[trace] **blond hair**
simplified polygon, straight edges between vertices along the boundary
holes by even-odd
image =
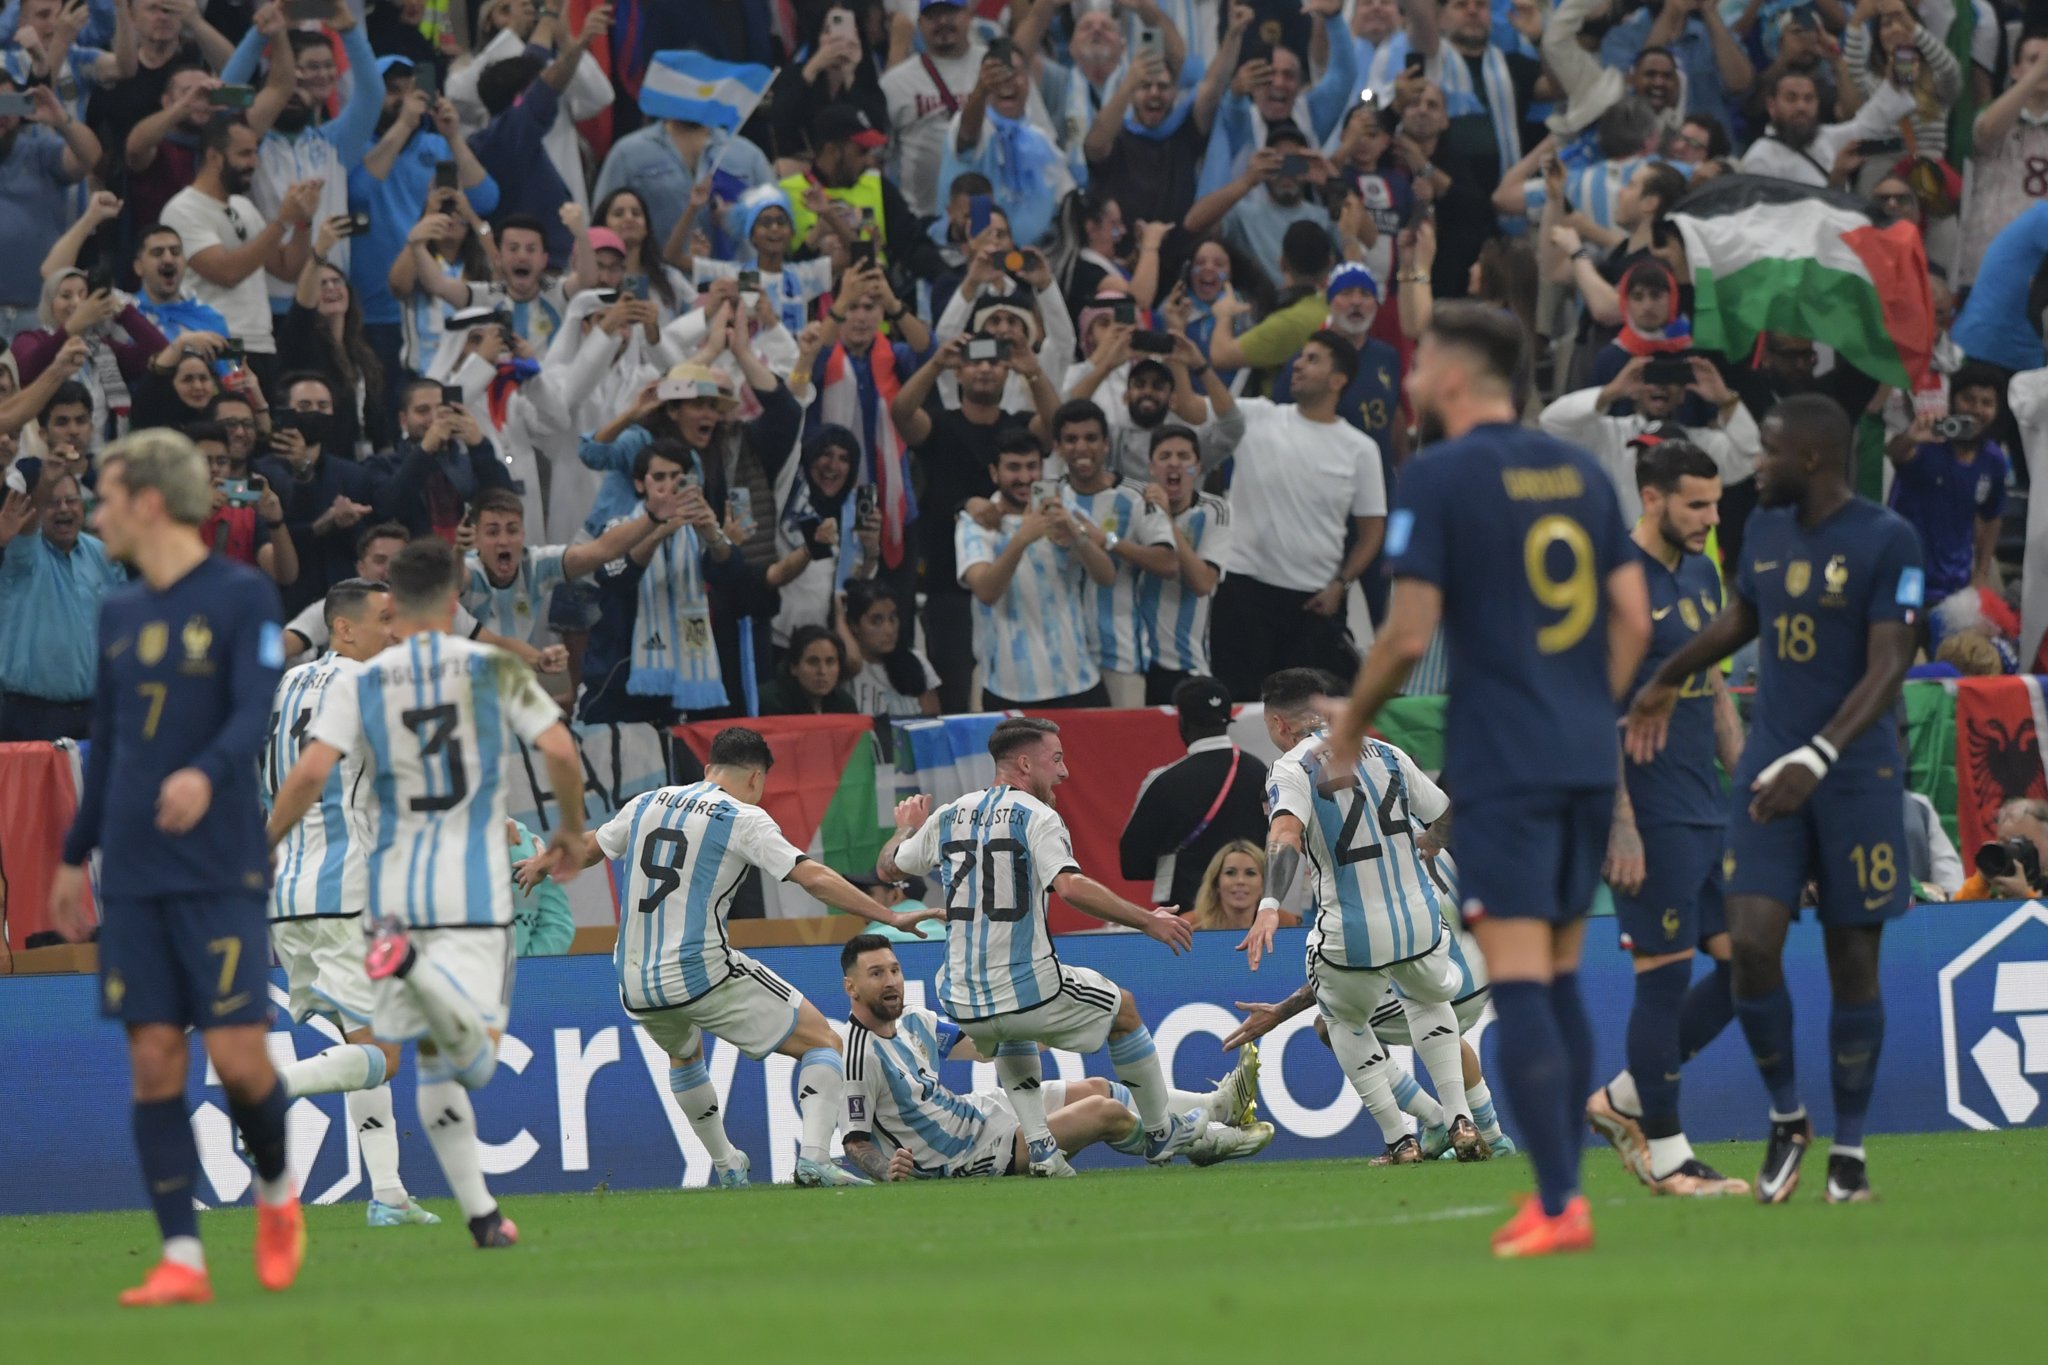
[[[1981,677],[1998,676],[2002,671],[2002,666],[1996,649],[1988,638],[1974,631],[1965,631],[1951,636],[1941,643],[1936,654],[1937,661],[1951,664],[1965,677]]]
[[[189,438],[169,428],[152,428],[132,433],[104,449],[97,464],[103,471],[116,462],[121,464],[121,482],[130,495],[149,488],[160,492],[168,517],[181,524],[197,527],[203,524],[212,511],[211,475],[205,458]]]
[[[1249,840],[1236,839],[1227,843],[1212,857],[1203,874],[1191,916],[1192,924],[1199,929],[1228,928],[1220,902],[1220,879],[1226,859],[1235,853],[1251,857],[1258,867],[1263,880],[1267,863],[1265,851]]]

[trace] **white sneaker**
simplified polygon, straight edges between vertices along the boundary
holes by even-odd
[[[1169,1116],[1169,1123],[1163,1131],[1148,1134],[1145,1155],[1146,1162],[1156,1165],[1166,1165],[1204,1133],[1207,1120],[1203,1110],[1198,1108]]]
[[[1078,1175],[1055,1140],[1049,1137],[1040,1142],[1028,1145],[1027,1150],[1028,1161],[1027,1174],[1035,1178],[1070,1178]]]
[[[716,1188],[729,1189],[745,1187],[750,1184],[751,1159],[743,1152],[734,1148],[728,1161],[715,1163],[713,1184]]]
[[[1189,1144],[1182,1153],[1194,1166],[1205,1167],[1229,1160],[1250,1157],[1264,1150],[1274,1140],[1275,1128],[1270,1122],[1259,1122],[1247,1126],[1236,1127],[1218,1123],[1210,1123],[1205,1132]]]
[[[832,1161],[815,1161],[799,1158],[795,1173],[795,1184],[806,1187],[840,1187],[869,1186],[876,1183],[864,1175],[850,1171]]]

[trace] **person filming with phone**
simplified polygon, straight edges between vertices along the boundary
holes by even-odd
[[[1752,476],[1762,439],[1754,419],[1708,358],[1700,354],[1663,352],[1635,355],[1607,385],[1568,393],[1545,408],[1539,422],[1549,435],[1581,445],[1598,458],[1613,480],[1624,523],[1632,526],[1642,511],[1635,480],[1635,465],[1640,450],[1667,440],[1689,440],[1714,460],[1725,487]],[[1678,411],[1693,394],[1715,413],[1711,425],[1681,425]],[[1615,415],[1614,408],[1625,402],[1633,405],[1625,415]]]
[[[1910,427],[1887,442],[1884,453],[1895,471],[1888,505],[1912,523],[1924,547],[1928,600],[1935,603],[1966,586],[2002,587],[1994,554],[2002,524],[2011,460],[1998,443],[1986,437],[1999,418],[2000,375],[1985,364],[1972,361],[1951,377],[1948,410],[1919,413]]]

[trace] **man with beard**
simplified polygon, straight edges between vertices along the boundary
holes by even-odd
[[[377,59],[384,94],[373,146],[347,171],[348,204],[370,216],[369,228],[350,237],[348,263],[349,280],[362,314],[365,335],[390,377],[400,374],[404,341],[403,308],[389,286],[391,264],[407,249],[407,235],[425,212],[440,163],[454,161],[460,191],[480,220],[497,212],[500,190],[473,153],[462,133],[454,104],[444,97],[430,100],[416,85],[416,67],[404,58],[387,56]],[[488,235],[488,223],[477,229]]]
[[[1650,107],[1662,132],[1677,132],[1683,124],[1686,112],[1680,101],[1682,88],[1676,56],[1666,47],[1643,45],[1625,74],[1600,62],[1596,46],[1580,41],[1589,18],[1606,10],[1606,0],[1564,0],[1544,23],[1539,46],[1544,63],[1564,92],[1567,109],[1550,117],[1549,128],[1565,137],[1591,124],[1628,93],[1642,98]]]
[[[1885,1030],[1879,959],[1885,923],[1909,909],[1911,885],[1906,860],[1904,771],[1893,716],[1916,648],[1926,580],[1919,541],[1908,521],[1854,494],[1852,423],[1845,411],[1826,397],[1802,394],[1777,405],[1763,422],[1757,511],[1729,603],[1703,631],[1669,657],[1634,697],[1625,724],[1629,757],[1646,762],[1669,746],[1686,681],[1762,635],[1758,689],[1749,738],[1733,776],[1733,789],[1746,797],[1727,822],[1724,869],[1735,1010],[1769,1096],[1770,1133],[1755,1192],[1760,1203],[1779,1204],[1792,1197],[1815,1129],[1801,1101],[1795,1064],[1794,1009],[1781,966],[1787,934],[1804,888],[1814,882],[1833,999],[1828,1031],[1835,1122],[1824,1193],[1829,1204],[1872,1200],[1862,1140]]]
[[[1645,51],[1664,49],[1683,72],[1687,112],[1707,115],[1729,127],[1756,75],[1739,39],[1730,31],[1717,6],[1704,0],[1654,0],[1608,30],[1601,42],[1600,57],[1605,64],[1620,71],[1632,69]]]
[[[247,196],[259,161],[258,135],[239,118],[221,118],[205,125],[199,169],[192,184],[166,204],[161,222],[178,233],[186,251],[196,300],[215,308],[227,322],[230,335],[244,347],[248,363],[268,391],[278,375],[276,341],[263,273],[295,281],[311,250],[311,227],[323,188],[318,180],[300,181],[284,193],[277,218],[265,218]]]
[[[1545,408],[1539,422],[1548,435],[1586,448],[1600,463],[1614,483],[1622,515],[1631,526],[1643,511],[1635,491],[1635,474],[1640,448],[1663,440],[1686,439],[1713,459],[1724,485],[1738,485],[1753,476],[1760,439],[1755,422],[1709,358],[1695,354],[1634,356],[1606,386],[1568,393]],[[1679,411],[1691,393],[1716,411],[1712,425],[1693,427],[1680,426]],[[1625,400],[1633,406],[1627,415],[1615,415],[1609,410]],[[1651,366],[1674,366],[1671,376],[1650,373]],[[1690,374],[1689,380],[1676,377],[1680,367]]]
[[[182,240],[176,230],[159,224],[145,227],[138,238],[133,266],[142,290],[136,301],[137,309],[156,326],[169,342],[191,333],[204,333],[225,341],[229,333],[226,321],[216,309],[195,299],[187,283],[188,270]]]
[[[1123,68],[1126,46],[1115,17],[1107,10],[1090,10],[1075,16],[1066,49],[1071,66],[1045,57],[1039,71],[1040,90],[1075,182],[1084,183],[1089,173],[1083,143],[1099,112],[1114,93],[1116,80]],[[1034,5],[1012,34],[1019,52],[1036,53],[1060,5]]]
[[[157,220],[166,204],[195,179],[204,129],[217,113],[210,96],[222,83],[205,68],[196,64],[177,67],[169,73],[158,109],[136,123],[125,140],[124,154],[128,175],[126,205],[131,222],[143,225]],[[272,4],[257,13],[257,19],[279,38],[280,57],[273,65],[270,76],[241,117],[260,136],[265,135],[292,93],[294,64],[288,48],[281,40],[285,30],[280,11]],[[252,27],[249,41],[260,42],[263,36]]]
[[[1143,484],[1150,479],[1150,453],[1153,436],[1171,416],[1197,429],[1204,469],[1213,469],[1229,457],[1243,436],[1244,418],[1233,395],[1198,349],[1182,335],[1172,336],[1173,350],[1165,355],[1133,353],[1134,328],[1112,324],[1067,393],[1069,400],[1094,400],[1104,384],[1121,375],[1122,405],[1106,398],[1111,471],[1134,484]]]
[[[1358,370],[1358,351],[1345,335],[1326,329],[1314,333],[1293,363],[1293,404],[1242,399],[1247,431],[1238,446],[1229,503],[1233,532],[1212,617],[1217,673],[1239,701],[1257,701],[1264,678],[1283,667],[1317,667],[1344,678],[1356,669],[1357,657],[1345,629],[1346,594],[1378,552],[1384,532],[1387,497],[1380,448],[1339,417],[1338,402]]]
[[[1586,1100],[1587,1119],[1616,1149],[1630,1173],[1658,1195],[1711,1196],[1747,1193],[1747,1182],[1723,1176],[1696,1158],[1679,1122],[1679,1068],[1714,1040],[1733,1018],[1721,881],[1726,808],[1716,761],[1732,772],[1739,761],[1743,730],[1719,668],[1709,668],[1685,679],[1663,753],[1645,761],[1624,760],[1605,875],[1614,892],[1622,948],[1633,956],[1635,988],[1626,1038],[1626,1068]],[[1644,512],[1631,531],[1632,548],[1647,578],[1652,625],[1650,650],[1636,677],[1644,683],[1719,612],[1723,597],[1719,569],[1702,551],[1718,519],[1719,473],[1714,461],[1695,445],[1674,438],[1641,451],[1634,474]],[[1692,981],[1695,949],[1712,959],[1707,975]]]
[[[1272,147],[1275,132],[1290,127],[1320,147],[1331,137],[1352,106],[1362,80],[1355,46],[1350,39],[1339,0],[1305,0],[1300,9],[1322,27],[1327,40],[1328,62],[1314,88],[1305,88],[1303,57],[1292,47],[1281,43],[1268,47],[1266,56],[1242,60],[1244,27],[1234,23],[1218,58],[1234,68],[1227,96],[1222,100],[1206,154],[1202,182],[1203,191],[1211,194],[1244,169],[1244,162],[1260,147]]]
[[[568,307],[561,276],[549,269],[547,226],[539,219],[524,213],[504,217],[499,229],[498,276],[513,334],[528,343],[538,353],[546,352]]]
[[[282,483],[266,470],[266,477],[284,498],[287,521],[302,569],[297,581],[282,591],[287,611],[296,612],[322,596],[330,586],[356,574],[357,527],[383,509],[383,480],[352,459],[327,453],[333,443],[333,395],[326,378],[310,372],[288,376],[282,391],[285,411],[273,413],[272,449],[291,477]]]
[[[791,247],[823,251],[824,243],[813,237],[835,236],[849,244],[860,238],[872,241],[877,262],[897,265],[921,279],[933,279],[947,271],[939,246],[929,238],[903,191],[874,166],[875,155],[886,145],[886,136],[868,123],[866,116],[850,104],[833,104],[820,111],[810,129],[814,152],[810,173],[794,173],[778,182],[792,205],[794,232]]]
[[[269,43],[272,63],[296,62],[294,89],[259,142],[257,170],[249,194],[266,216],[276,216],[288,187],[299,182],[318,179],[323,187],[314,218],[317,223],[349,212],[349,169],[359,163],[370,144],[381,108],[381,85],[370,76],[377,62],[363,29],[346,3],[338,0],[327,25],[338,33],[355,78],[347,101],[333,120],[326,117],[337,74],[332,46],[325,32],[289,31],[286,44]],[[225,83],[242,83],[252,76],[266,40],[253,27],[221,74]],[[281,315],[291,308],[295,281],[268,280],[271,311]],[[328,262],[347,273],[352,243],[345,236],[329,251]]]
[[[41,283],[38,268],[45,254],[69,224],[68,189],[84,177],[100,156],[98,139],[63,108],[45,86],[28,92],[36,107],[33,117],[0,116],[0,201],[8,204],[8,212],[0,215],[0,340],[37,326]],[[0,68],[0,94],[20,92],[11,75]]]
[[[1408,455],[1406,424],[1400,417],[1400,384],[1402,369],[1399,354],[1389,344],[1370,335],[1380,307],[1379,287],[1369,269],[1351,261],[1332,271],[1324,289],[1330,310],[1325,327],[1347,338],[1358,350],[1358,370],[1338,401],[1338,415],[1371,438],[1384,454],[1389,471],[1405,465]],[[1292,369],[1286,366],[1276,374],[1272,388],[1273,401],[1283,403],[1292,399]]]
[[[1220,100],[1230,74],[1230,65],[1219,58],[1192,97],[1181,96],[1173,73],[1157,53],[1148,51],[1131,60],[1114,94],[1101,107],[1084,141],[1091,193],[1118,203],[1144,207],[1152,221],[1174,222],[1183,217],[1197,197],[1200,167]]]
[[[0,493],[0,743],[90,738],[96,658],[95,633],[100,602],[124,581],[97,538],[84,533],[85,515],[81,485],[72,474],[45,480],[37,496],[10,489]]]
[[[493,490],[512,492],[512,477],[506,462],[482,430],[474,414],[455,401],[438,381],[413,380],[400,391],[399,415],[402,433],[394,452],[395,466],[383,490],[383,501],[413,536],[438,535],[453,542],[459,525],[472,518],[480,497]]]
[[[1181,223],[1186,232],[1199,239],[1220,220],[1222,239],[1258,267],[1268,287],[1277,289],[1281,282],[1273,278],[1270,263],[1281,261],[1284,236],[1296,223],[1309,223],[1331,234],[1335,226],[1321,199],[1310,192],[1328,179],[1328,163],[1314,153],[1300,130],[1288,123],[1271,130],[1265,147],[1247,161],[1243,173],[1195,204]]]
[[[1046,433],[1060,400],[1029,352],[1008,351],[991,343],[978,358],[970,358],[969,345],[978,338],[964,334],[941,346],[898,390],[889,413],[904,441],[913,447],[923,475],[918,521],[926,590],[925,635],[929,657],[939,674],[942,711],[951,714],[969,711],[975,657],[972,595],[960,580],[956,554],[955,520],[971,498],[987,498],[994,490],[989,454],[999,430],[1029,425]],[[1003,396],[1013,369],[1025,374],[1031,384],[1032,410],[1004,409]],[[940,373],[957,371],[959,404],[950,408],[934,396]]]
[[[1813,78],[1797,71],[1781,70],[1767,92],[1765,106],[1771,123],[1742,159],[1740,169],[1746,173],[1775,177],[1815,187],[1845,188],[1865,159],[1856,147],[1863,141],[1894,137],[1901,121],[1915,114],[1914,94],[1891,80],[1882,81],[1849,121],[1826,125],[1819,124],[1819,93]]]

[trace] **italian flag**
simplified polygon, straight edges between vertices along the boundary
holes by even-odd
[[[1682,236],[1695,290],[1693,333],[1698,346],[1736,359],[1750,355],[1761,332],[1785,332],[1832,348],[1844,361],[1884,383],[1909,390],[1926,382],[1936,332],[1923,245],[1917,226],[1903,220],[1879,227],[1853,196],[1767,177],[1729,175],[1717,177],[1684,199],[1670,218]]]

